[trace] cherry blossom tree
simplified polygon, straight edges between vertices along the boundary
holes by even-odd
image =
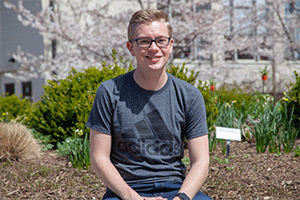
[[[21,66],[17,73],[11,76],[43,77],[48,79],[52,77],[52,73],[56,73],[56,78],[60,79],[66,76],[71,68],[82,69],[92,66],[98,66],[103,61],[111,61],[111,49],[116,49],[118,56],[122,56],[126,59],[133,61],[126,48],[126,42],[127,40],[126,31],[129,19],[134,10],[130,9],[112,14],[110,12],[110,7],[113,1],[106,1],[109,3],[92,3],[87,0],[77,0],[72,2],[65,0],[55,0],[37,14],[32,13],[23,6],[22,0],[16,5],[12,4],[9,0],[4,0],[5,7],[13,10],[18,13],[18,20],[25,26],[30,26],[38,30],[44,37],[50,39],[45,43],[46,55],[34,56],[20,50],[13,55],[14,59],[19,62]],[[166,11],[170,16],[176,43],[176,47],[174,51],[174,57],[179,57],[193,53],[193,58],[209,58],[215,46],[211,45],[212,41],[210,37],[214,21],[219,15],[210,11],[210,3],[215,1],[209,0],[179,1],[162,0],[160,4],[160,8],[166,8]],[[139,0],[135,2],[140,8],[144,9],[153,6],[157,1],[147,1]],[[191,52],[189,45],[202,50]]]
[[[204,61],[214,68],[214,75],[207,77],[209,79],[218,74],[218,70],[226,71],[226,60],[235,60],[239,58],[249,58],[257,60],[268,60],[272,62],[273,80],[276,84],[275,75],[276,67],[286,59],[295,59],[299,49],[299,28],[300,23],[299,10],[299,0],[249,0],[245,1],[237,0],[163,0],[159,1],[149,0],[137,0],[135,1],[127,1],[135,5],[135,9],[143,9],[153,7],[164,10],[169,15],[173,29],[173,35],[175,43],[171,62],[176,58],[186,58],[191,61]],[[18,20],[25,26],[30,26],[38,30],[44,37],[50,39],[45,44],[46,54],[38,56],[34,56],[20,50],[12,56],[22,65],[15,76],[38,77],[51,78],[54,72],[57,79],[64,78],[72,67],[79,70],[92,66],[99,66],[102,61],[111,61],[111,49],[116,49],[118,56],[122,56],[130,61],[134,60],[127,51],[126,47],[128,22],[134,10],[129,5],[128,9],[111,11],[115,9],[120,1],[99,1],[77,0],[72,1],[64,0],[50,0],[50,4],[35,15],[24,7],[21,0],[16,6],[8,0],[4,0],[6,8],[11,9],[18,13]]]
[[[50,4],[44,8],[38,13],[34,14],[24,7],[22,0],[16,5],[12,3],[8,0],[4,0],[5,7],[14,11],[18,14],[18,20],[25,26],[30,26],[38,31],[47,39],[45,43],[45,54],[38,56],[31,55],[25,52],[21,49],[13,55],[14,59],[21,64],[17,74],[10,74],[14,77],[19,76],[25,76],[28,78],[42,77],[48,79],[52,78],[52,73],[56,74],[56,79],[65,78],[72,67],[78,70],[87,68],[91,66],[99,66],[102,61],[107,61],[111,60],[112,49],[116,49],[119,56],[129,57],[126,50],[127,32],[127,24],[132,10],[128,9],[118,13],[112,13],[109,7],[112,1],[107,1],[110,3],[103,3],[103,1],[95,1],[91,2],[87,0],[75,0],[77,1],[60,0],[50,1]]]

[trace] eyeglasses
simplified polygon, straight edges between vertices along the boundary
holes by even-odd
[[[149,48],[152,44],[152,42],[156,42],[154,43],[159,47],[165,47],[169,45],[170,43],[170,39],[172,38],[168,37],[159,37],[153,40],[149,38],[141,38],[130,40],[131,43],[135,41],[136,41],[138,47],[143,48]]]

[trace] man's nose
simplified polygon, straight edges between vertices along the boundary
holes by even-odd
[[[158,47],[155,40],[152,40],[148,49],[152,49],[151,50],[155,49],[155,50],[160,48]]]

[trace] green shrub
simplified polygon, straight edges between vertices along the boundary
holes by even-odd
[[[45,91],[43,96],[41,98],[42,100],[37,103],[35,109],[26,122],[28,126],[45,135],[51,135],[49,142],[56,146],[57,142],[61,142],[70,137],[74,137],[76,129],[83,130],[83,136],[88,133],[88,128],[85,127],[93,102],[96,91],[101,82],[111,79],[119,75],[126,73],[127,71],[122,65],[126,62],[121,59],[119,60],[115,58],[115,51],[114,53],[114,64],[108,65],[104,62],[102,62],[101,70],[96,67],[91,67],[81,72],[72,69],[67,78],[57,81],[48,81],[48,84],[43,87]],[[130,66],[129,70],[133,69]]]
[[[185,62],[182,67],[178,66],[170,65],[170,67],[168,67],[167,72],[175,76],[180,79],[185,81],[193,85],[195,85],[197,76],[200,73],[198,72],[190,71],[191,74],[188,77],[188,71],[186,67],[185,66]]]
[[[214,151],[213,150],[217,141],[216,140],[215,134],[212,133],[215,131],[215,123],[219,114],[219,111],[216,105],[216,99],[214,91],[211,91],[210,88],[210,83],[208,82],[204,82],[200,80],[199,81],[198,88],[201,92],[204,98],[206,108],[206,112],[208,129],[208,133],[209,147],[210,151]]]
[[[32,109],[33,107],[29,100],[26,99],[21,96],[19,97],[14,94],[9,96],[4,96],[3,93],[0,97],[0,121],[3,121],[8,122],[14,120],[16,120],[18,122],[22,121],[27,116],[32,112]]]
[[[248,94],[245,90],[238,88],[230,88],[229,86],[225,85],[220,88],[218,88],[215,92],[218,97],[218,102],[222,104],[227,102],[231,103],[232,101],[236,101],[235,104],[236,107],[239,108],[242,106],[243,101],[247,104],[252,101],[253,94]]]
[[[284,100],[287,102],[287,109],[289,113],[294,109],[293,121],[293,125],[296,129],[296,130],[300,131],[300,78],[297,72],[295,71],[294,71],[296,82],[294,83],[290,83],[290,86],[288,94],[285,94]]]
[[[201,92],[204,98],[206,108],[207,122],[209,131],[213,130],[214,129],[214,125],[217,119],[218,113],[219,115],[219,111],[217,108],[216,103],[216,99],[212,91],[210,91],[210,86],[209,82],[204,82],[200,80],[199,80],[198,84],[198,88]]]
[[[253,94],[248,94],[245,90],[238,88],[230,88],[226,85],[224,85],[224,86],[215,91],[218,104],[220,105],[228,103],[231,104],[234,102],[234,106],[237,112],[238,117],[239,117],[243,116],[242,120],[244,121],[246,119],[247,115],[247,114],[252,107],[251,106],[253,103]]]

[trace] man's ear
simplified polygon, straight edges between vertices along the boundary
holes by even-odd
[[[171,38],[170,45],[170,54],[171,54],[173,50],[173,46],[174,42],[173,38]]]
[[[130,52],[132,56],[136,56],[135,55],[133,51],[133,46],[131,42],[127,42],[127,47]]]

